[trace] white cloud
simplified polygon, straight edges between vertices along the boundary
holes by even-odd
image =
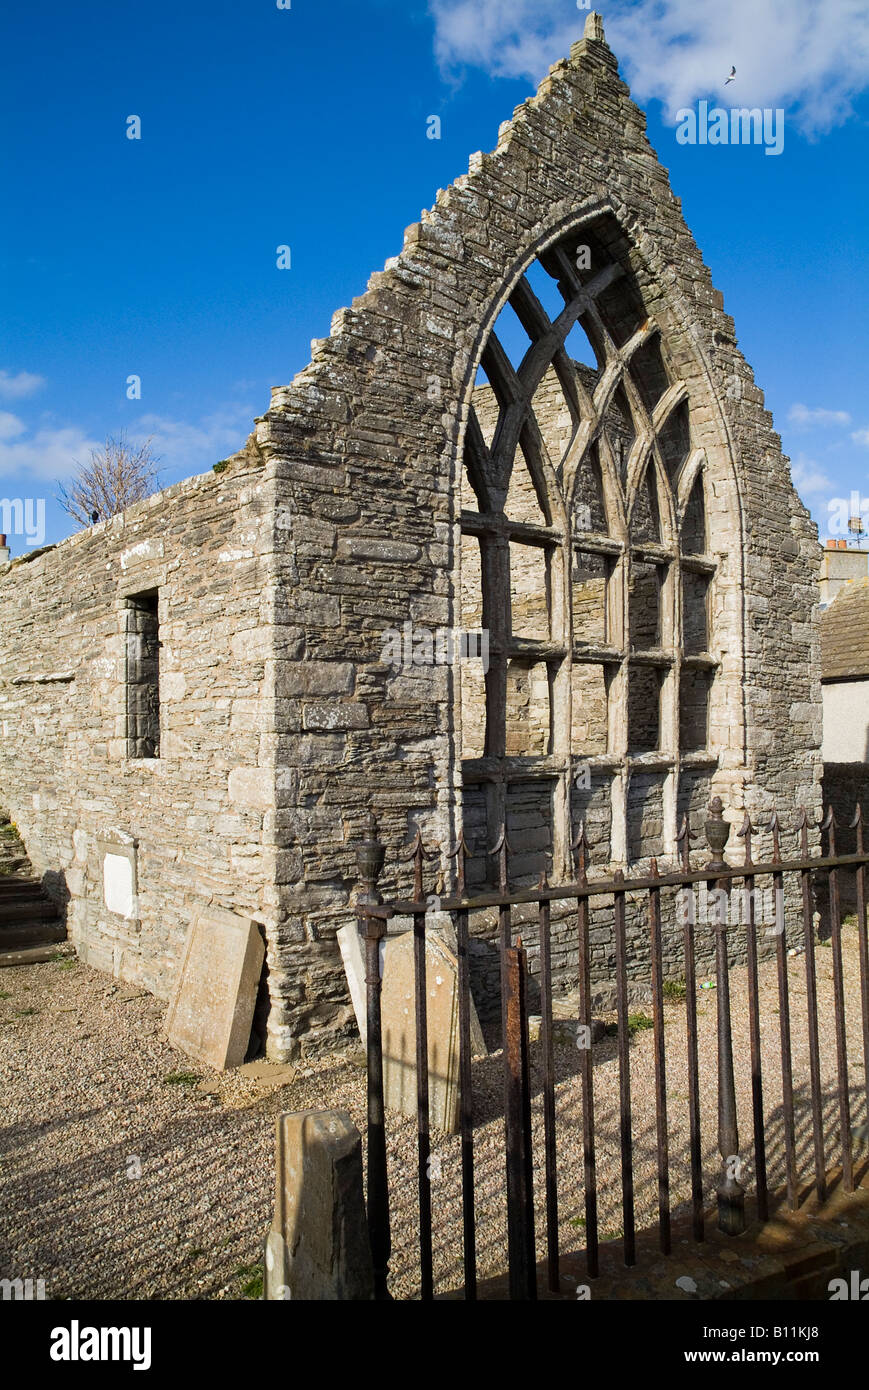
[[[817,463],[800,455],[791,466],[791,473],[794,486],[802,498],[811,498],[830,497],[836,490],[836,485]]]
[[[251,431],[255,414],[260,413],[252,405],[230,404],[194,423],[151,414],[140,417],[136,428],[127,427],[128,438],[138,441],[152,435],[152,446],[162,477],[170,473],[178,478],[205,471],[215,463],[242,447]],[[16,475],[50,481],[69,479],[77,462],[89,462],[91,451],[104,446],[105,440],[92,438],[83,429],[73,425],[59,426],[48,419],[33,429],[11,412],[0,411],[0,477]],[[109,428],[107,432],[117,435],[121,430]]]
[[[15,438],[26,430],[27,426],[20,418],[10,412],[4,411],[0,411],[0,440],[5,440]]]
[[[810,408],[801,403],[794,403],[788,413],[788,422],[796,428],[807,429],[817,425],[847,425],[851,423],[851,417],[848,412],[818,408]]]
[[[74,460],[87,461],[91,450],[99,446],[99,441],[88,437],[86,433],[75,426],[41,425],[32,434],[22,420],[3,411],[0,415],[0,476],[21,475],[22,479],[53,480],[68,476],[74,466]]]
[[[851,438],[853,442],[864,446],[869,447],[869,428],[865,428],[852,433]]]
[[[638,101],[661,100],[672,121],[678,109],[706,96],[727,105],[784,107],[787,116],[809,134],[822,133],[849,116],[853,98],[869,85],[869,0],[837,0],[836,5],[812,6],[788,0],[728,0],[728,4],[698,4],[696,0],[610,0],[604,15],[607,38]],[[490,0],[482,7],[477,0],[429,0],[435,24],[435,55],[444,72],[465,64],[481,67],[492,75],[540,81],[549,65],[568,54],[570,43],[581,37],[586,13],[558,0]],[[733,64],[738,78],[725,89],[723,83]]]
[[[204,471],[243,446],[252,429],[255,416],[263,411],[250,404],[230,404],[194,423],[152,414],[142,416],[135,434],[136,439],[152,436],[152,449],[160,459],[159,468],[185,477]]]
[[[0,369],[0,399],[12,400],[22,398],[33,394],[45,385],[45,379],[37,374],[21,371],[14,376],[4,369]]]

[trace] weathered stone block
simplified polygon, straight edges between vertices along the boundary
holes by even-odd
[[[354,668],[351,662],[339,661],[306,660],[281,666],[276,674],[275,693],[279,696],[342,694],[352,689]]]
[[[325,1301],[368,1300],[373,1299],[374,1282],[364,1203],[361,1136],[345,1111],[308,1111],[280,1115],[276,1129],[276,1191],[274,1219],[265,1244],[264,1299]]]
[[[229,796],[231,801],[243,805],[258,807],[268,807],[274,803],[275,791],[274,771],[266,767],[239,767],[231,770],[229,777]]]
[[[186,1053],[219,1069],[236,1066],[243,1062],[248,1045],[262,964],[265,952],[257,923],[214,908],[194,919],[190,928],[166,1027],[169,1041]]]
[[[458,961],[448,947],[434,936],[426,937],[426,987],[429,1095],[430,1122],[433,1128],[448,1133],[456,1132],[459,1124],[459,1101]],[[384,1090],[385,1106],[415,1118],[417,1113],[414,933],[409,932],[387,942],[384,954],[381,1005]],[[485,1052],[478,1021],[472,1031],[472,1053]]]

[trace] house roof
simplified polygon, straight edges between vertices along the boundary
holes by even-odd
[[[821,648],[821,681],[837,681],[869,678],[869,578],[847,584],[840,590],[833,602],[820,614]]]

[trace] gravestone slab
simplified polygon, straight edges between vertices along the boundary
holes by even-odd
[[[367,992],[365,974],[365,942],[354,922],[339,929],[336,933],[356,1019],[363,1047],[367,1044]],[[471,999],[471,1056],[485,1056],[487,1052],[475,1005]],[[395,943],[412,934],[405,931],[382,939],[380,943],[380,972],[383,979],[387,953]],[[430,926],[427,932],[427,940],[440,939],[455,958],[456,951],[454,931],[450,936],[439,925],[433,930]]]
[[[280,1115],[276,1131],[276,1192],[274,1218],[265,1243],[264,1299],[269,1300],[368,1300],[373,1297],[374,1282],[364,1200],[361,1137],[346,1111],[308,1111]]]
[[[352,1003],[363,1047],[367,1044],[367,998],[365,957],[366,953],[365,941],[354,921],[338,929],[336,933]],[[384,943],[380,942],[381,975]]]
[[[194,919],[189,929],[177,984],[168,1015],[166,1029],[169,1042],[194,1058],[222,1070],[242,1064],[248,1046],[261,971],[265,950],[256,922],[219,909],[210,909]]]
[[[445,1133],[456,1132],[459,1126],[459,1021],[458,962],[452,950],[434,934],[426,937],[426,982],[430,1124]],[[414,935],[410,931],[386,942],[381,999],[383,1056],[384,1100],[387,1107],[415,1118],[417,1112]],[[484,1055],[486,1050],[473,1002],[471,1006],[471,1055]]]

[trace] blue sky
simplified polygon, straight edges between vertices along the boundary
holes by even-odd
[[[421,3],[296,0],[285,11],[273,0],[143,0],[137,4],[47,2],[8,11],[2,25],[0,176],[5,195],[0,240],[0,497],[46,498],[49,542],[73,527],[55,502],[56,485],[108,435],[154,436],[166,484],[207,468],[240,446],[269,401],[269,386],[288,382],[310,357],[310,339],[327,335],[332,313],[365,289],[368,275],[401,249],[404,228],[461,172],[473,150],[494,148],[498,127],[582,31],[586,13],[565,0],[431,0]],[[802,494],[826,533],[829,499],[869,490],[869,405],[862,334],[867,318],[869,0],[842,0],[831,9],[783,0],[735,0],[726,7],[686,0],[611,0],[598,6],[632,92],[649,113],[649,135],[670,176],[791,457]],[[674,113],[702,98],[727,105],[779,105],[785,110],[785,150],[771,158],[758,146],[679,146]],[[127,116],[141,117],[142,140],[126,139]],[[427,116],[441,116],[442,139],[426,138]],[[292,268],[276,268],[276,247],[291,246]],[[141,377],[141,400],[125,398],[131,374]],[[11,537],[14,554],[26,549],[25,537]],[[723,89],[732,64],[738,80]]]

